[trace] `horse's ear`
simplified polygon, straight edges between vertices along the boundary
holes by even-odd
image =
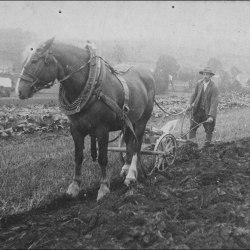
[[[44,51],[47,51],[51,46],[54,41],[55,37],[52,37],[52,38],[45,42],[44,46],[43,47]]]

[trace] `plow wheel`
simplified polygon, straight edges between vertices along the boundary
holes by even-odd
[[[174,164],[177,154],[177,142],[175,138],[172,134],[163,134],[157,141],[155,145],[154,150],[155,152],[160,151],[164,152],[164,155],[160,154],[155,156],[155,160],[154,169],[160,172],[165,172],[168,168],[170,166]]]

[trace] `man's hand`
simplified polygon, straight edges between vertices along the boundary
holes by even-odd
[[[207,120],[205,121],[208,123],[212,123],[214,119],[212,118],[214,117],[209,116]]]

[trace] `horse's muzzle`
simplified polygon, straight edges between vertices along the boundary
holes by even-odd
[[[18,95],[19,99],[23,99],[21,100],[26,99],[27,99],[31,97],[32,95],[32,93],[27,94],[29,95],[23,93],[22,91],[18,91]]]
[[[23,95],[21,91],[19,91],[18,95],[19,99],[25,99],[25,96]]]

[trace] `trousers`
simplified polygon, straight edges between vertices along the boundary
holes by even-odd
[[[192,114],[190,121],[190,126],[189,139],[191,139],[196,138],[196,134],[197,130],[200,126],[198,124],[203,122],[207,120],[208,116],[205,114],[205,110],[203,109],[198,109],[195,114]],[[205,130],[206,136],[206,140],[205,144],[210,144],[212,140],[213,133],[215,126],[215,124],[216,122],[214,118],[213,122],[209,123],[204,123],[202,124]]]

